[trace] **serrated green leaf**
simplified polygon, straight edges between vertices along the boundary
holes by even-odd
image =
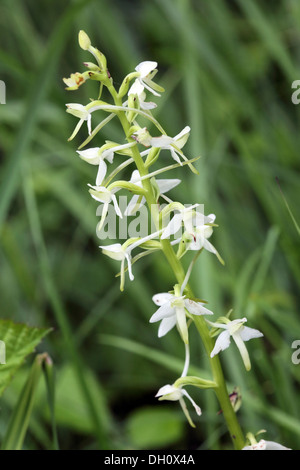
[[[44,336],[52,330],[45,328],[30,327],[25,324],[15,323],[10,320],[0,320],[0,340],[4,342],[5,346],[5,364],[0,364],[0,397],[9,384],[13,376],[24,360],[26,356],[33,352]]]

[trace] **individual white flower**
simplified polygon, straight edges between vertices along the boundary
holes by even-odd
[[[146,97],[146,93],[144,91],[144,87],[140,80],[136,79],[132,85],[128,92],[128,96],[133,95],[137,95],[141,109],[148,110],[149,110],[154,108],[158,106],[155,103],[151,102],[147,102],[145,101]]]
[[[252,445],[246,446],[241,450],[292,450],[280,444],[273,441],[267,441],[262,439],[257,443],[253,443]]]
[[[125,216],[133,215],[146,201],[145,197],[138,195],[134,195],[130,201],[124,213]],[[178,179],[159,179],[155,181],[158,187],[160,194],[164,194],[172,189],[178,185],[182,181]],[[142,187],[142,183],[140,174],[138,170],[134,170],[129,181],[137,186]]]
[[[115,194],[120,188],[117,187],[110,190],[108,188],[101,186],[93,186],[89,184],[88,186],[90,187],[89,191],[92,197],[97,201],[103,203],[103,207],[100,221],[97,228],[100,231],[104,223],[108,210],[109,204],[113,201],[114,208],[117,215],[121,218],[123,218],[122,213],[119,207],[117,199]]]
[[[113,146],[105,149],[97,147],[88,149],[81,151],[77,151],[80,157],[85,161],[93,165],[98,165],[98,170],[96,180],[96,185],[99,186],[101,185],[106,175],[107,171],[107,165],[105,161],[106,159],[109,163],[113,163],[114,153],[124,149],[129,148],[136,144],[131,142],[126,144],[118,145]]]
[[[187,345],[188,341],[188,330],[186,318],[186,313],[185,308],[191,315],[212,315],[213,312],[204,307],[202,303],[194,301],[183,296],[178,297],[169,293],[163,292],[153,296],[154,303],[159,306],[158,310],[154,313],[150,319],[150,323],[161,321],[158,331],[158,336],[161,337],[166,335],[176,324],[183,340]]]
[[[202,413],[200,408],[194,401],[188,393],[188,392],[180,387],[176,387],[173,385],[168,384],[160,388],[156,395],[156,396],[160,401],[165,400],[175,401],[179,401],[183,411],[189,423],[192,427],[196,427],[195,426],[190,416],[184,400],[184,396],[191,402],[198,416]]]
[[[157,92],[160,91],[164,91],[162,87],[159,86],[151,80],[156,75],[157,71],[156,67],[158,66],[157,62],[151,61],[143,61],[135,67],[135,70],[139,73],[139,77],[137,79],[143,87],[150,91],[152,93],[156,96],[160,96],[161,95]]]
[[[215,345],[210,355],[211,358],[220,352],[228,348],[230,344],[230,337],[232,337],[236,344],[239,350],[243,360],[246,370],[250,371],[251,365],[249,355],[244,342],[254,338],[262,337],[264,335],[259,330],[251,328],[244,326],[244,323],[248,320],[245,318],[229,321],[227,318],[227,323],[221,323],[207,322],[211,325],[217,328],[225,329],[222,333],[220,333],[215,343]]]
[[[133,250],[137,247],[150,240],[157,237],[160,232],[158,231],[147,236],[143,238],[133,239],[128,240],[122,245],[119,243],[114,244],[105,246],[99,246],[104,254],[115,260],[121,261],[120,274],[120,290],[123,291],[125,282],[125,263],[127,260],[127,266],[128,270],[129,278],[132,282],[134,280],[134,276],[132,272],[132,258],[131,254]]]
[[[165,228],[162,234],[162,239],[170,238],[171,235],[175,235],[181,228],[183,224],[185,231],[189,233],[193,233],[194,227],[198,224],[203,223],[205,218],[205,223],[209,223],[212,219],[211,215],[206,218],[200,213],[194,210],[200,204],[191,205],[193,206],[185,207],[181,204],[176,207],[175,211],[177,212],[172,218],[169,223]],[[173,242],[176,243],[182,238],[180,238]]]
[[[182,163],[180,157],[186,160],[188,159],[181,150],[187,141],[190,134],[191,128],[187,125],[181,132],[174,137],[171,137],[166,135],[162,135],[158,137],[152,137],[148,132],[147,128],[142,128],[137,131],[133,133],[132,137],[136,139],[139,143],[147,147],[152,146],[150,147],[169,150],[173,159],[182,166]]]
[[[91,134],[91,115],[90,111],[86,109],[86,107],[80,104],[76,103],[70,103],[66,104],[67,108],[66,112],[73,115],[78,118],[79,118],[79,121],[76,126],[71,136],[68,140],[72,140],[76,135],[79,131],[82,125],[85,121],[87,122],[88,132],[90,136]]]
[[[121,277],[120,286],[121,291],[123,291],[125,282],[125,260],[127,263],[129,278],[133,282],[134,278],[132,271],[131,260],[131,254],[132,248],[125,244],[121,245],[120,243],[110,245],[104,246],[99,246],[102,250],[103,253],[111,258],[116,260],[121,261],[120,273]]]

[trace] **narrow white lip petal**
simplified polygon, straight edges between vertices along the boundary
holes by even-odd
[[[91,114],[88,114],[86,118],[88,131],[88,133],[90,136],[92,132],[91,123],[91,116],[92,118]]]
[[[201,304],[201,303],[193,301],[190,299],[185,299],[185,306],[189,312],[193,315],[213,315],[213,312],[208,309]]]
[[[176,310],[176,314],[177,324],[179,331],[184,342],[186,345],[188,342],[188,330],[187,326],[185,309],[183,308],[178,307],[174,310]]]
[[[264,336],[259,330],[244,326],[240,331],[239,334],[243,341],[247,341],[253,338],[258,338]]]
[[[171,155],[174,160],[181,165],[182,165],[182,163],[177,153],[174,149],[175,148],[171,147],[170,148]]]
[[[130,280],[133,281],[134,279],[134,277],[132,271],[131,258],[129,254],[125,253],[126,261],[127,259],[128,272]]]
[[[171,308],[170,302],[168,302],[161,306],[151,317],[149,321],[151,323],[153,323],[161,320],[164,318],[170,317],[171,316],[175,316],[175,310],[172,306]]]
[[[174,296],[172,294],[165,292],[161,293],[159,293],[154,295],[152,298],[153,302],[157,305],[160,306],[166,303],[172,299],[173,299]]]
[[[159,338],[165,336],[176,324],[176,317],[174,316],[170,316],[172,317],[163,318],[159,326],[158,332],[158,336]]]
[[[251,368],[251,364],[249,354],[243,340],[242,339],[239,332],[237,333],[232,334],[232,337],[236,344],[238,348],[244,363],[246,369],[248,372]]]
[[[113,202],[116,213],[119,216],[117,217],[123,218],[123,216],[118,204],[118,202],[116,197],[113,193],[111,196],[111,198]]]
[[[107,170],[107,166],[105,162],[101,159],[99,163],[99,165],[96,180],[96,184],[97,186],[101,185],[106,175]]]
[[[210,356],[211,358],[213,357],[221,351],[222,351],[229,347],[230,343],[230,334],[228,330],[225,330],[219,335],[215,343],[215,345],[212,351]]]
[[[148,76],[157,66],[158,65],[157,62],[151,61],[144,61],[140,63],[135,67],[135,70],[140,73],[141,78],[144,78]]]

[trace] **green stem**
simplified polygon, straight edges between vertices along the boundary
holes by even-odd
[[[213,343],[206,323],[203,317],[199,316],[193,316],[194,323],[199,333],[207,353],[209,359],[214,381],[216,384],[215,391],[235,449],[241,449],[245,444],[244,436],[234,410],[230,401],[221,364],[218,355],[210,359],[210,354],[213,348]],[[185,277],[185,272],[180,260],[177,257],[169,240],[166,239],[160,240],[162,250],[175,276],[177,281],[181,286],[184,281]],[[157,228],[159,229],[159,211],[150,179],[147,178],[142,180],[143,187],[146,192],[146,200],[152,216]],[[148,170],[144,162],[136,145],[131,149],[133,159],[141,177],[148,175]],[[130,125],[126,118],[125,112],[120,111],[118,116],[126,136],[128,136]],[[122,102],[116,93],[115,89],[109,89],[117,106],[121,106]],[[185,289],[188,297],[195,298],[195,297],[188,283]],[[130,136],[127,141],[131,141]]]

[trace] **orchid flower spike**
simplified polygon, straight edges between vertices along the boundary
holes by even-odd
[[[79,121],[74,130],[72,134],[68,140],[70,141],[71,140],[76,136],[80,129],[82,125],[85,121],[87,122],[88,132],[90,136],[91,134],[91,115],[90,111],[86,109],[86,107],[80,104],[74,103],[69,103],[65,105],[67,106],[67,108],[66,112],[73,115],[78,118],[79,118]]]
[[[228,348],[230,344],[230,337],[232,337],[236,344],[239,350],[243,360],[246,369],[248,372],[251,368],[251,365],[249,355],[244,342],[249,340],[253,338],[258,338],[263,336],[263,333],[256,329],[245,327],[244,324],[247,320],[246,318],[238,319],[231,321],[224,318],[225,323],[217,323],[211,322],[207,320],[208,323],[214,327],[224,329],[224,330],[218,337],[215,343],[215,345],[210,355],[211,358],[220,352]]]
[[[176,325],[185,344],[188,344],[188,330],[186,318],[186,311],[192,315],[212,315],[213,312],[204,307],[202,303],[194,301],[183,296],[178,296],[165,292],[154,295],[153,298],[154,303],[159,306],[158,310],[154,313],[150,319],[150,323],[161,321],[158,331],[158,337],[161,337],[165,335]]]
[[[136,212],[146,201],[145,197],[138,195],[134,195],[130,201],[124,213],[127,216],[134,215]],[[159,194],[164,194],[180,184],[181,180],[177,179],[162,179],[158,180],[155,180],[159,190]],[[129,181],[137,186],[142,187],[142,182],[140,174],[138,170],[134,170]]]
[[[195,425],[192,420],[189,413],[183,398],[186,397],[192,404],[198,416],[202,414],[200,407],[196,404],[189,394],[183,388],[168,384],[160,388],[157,393],[156,396],[160,401],[165,400],[175,401],[179,401],[183,411],[189,423],[193,428]]]
[[[143,87],[150,91],[152,93],[156,96],[160,96],[161,95],[157,92],[159,91],[163,93],[164,89],[152,81],[152,78],[156,75],[157,71],[156,67],[158,66],[157,62],[151,61],[143,61],[135,67],[135,70],[139,73],[139,77],[137,79]]]
[[[98,171],[96,179],[96,185],[99,186],[101,185],[106,175],[107,171],[107,165],[105,161],[106,159],[109,163],[113,163],[114,153],[119,151],[125,149],[129,148],[135,145],[135,142],[125,144],[121,145],[113,145],[107,148],[108,144],[105,144],[102,148],[97,147],[88,149],[81,151],[76,150],[80,157],[87,162],[93,165],[98,165]]]

